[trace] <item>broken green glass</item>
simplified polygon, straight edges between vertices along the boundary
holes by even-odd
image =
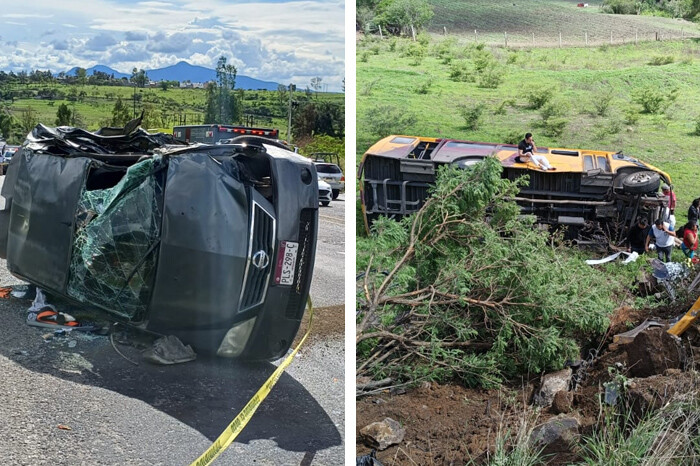
[[[160,158],[150,158],[129,167],[123,178],[113,188],[90,191],[83,189],[76,214],[77,224],[73,244],[69,280],[67,290],[68,295],[83,303],[91,303],[129,319],[139,318],[144,315],[150,297],[152,280],[157,256],[156,251],[160,235],[161,213],[158,202],[159,188],[155,169],[162,163]]]

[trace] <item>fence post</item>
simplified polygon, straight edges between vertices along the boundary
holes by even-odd
[[[684,40],[684,31],[685,30],[681,29],[681,39]]]
[[[635,29],[635,45],[638,45],[638,29]]]
[[[560,30],[559,32],[559,46],[561,49],[562,45],[562,34]]]
[[[443,31],[445,36],[447,35],[447,31],[446,26],[443,26]]]
[[[610,43],[612,46],[613,42],[613,32],[611,29],[610,36]]]
[[[475,38],[475,42],[478,42],[478,36],[476,28],[474,31]]]
[[[383,38],[382,28],[380,24],[379,27],[378,25],[379,31],[380,39],[384,39]]]
[[[507,32],[504,32],[504,37],[505,45],[506,49],[508,47],[508,43]]]
[[[585,33],[585,45],[588,46],[588,35],[586,30]]]
[[[535,35],[533,31],[532,36],[532,46],[535,47]]]
[[[412,38],[415,43],[416,40],[416,36],[415,29],[413,25],[414,24],[411,24],[411,28]]]

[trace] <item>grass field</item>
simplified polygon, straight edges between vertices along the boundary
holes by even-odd
[[[602,14],[600,8],[601,1],[588,1],[589,8],[577,8],[577,1],[549,0],[430,0],[435,14],[429,26],[431,32],[442,33],[445,26],[450,34],[460,34],[474,39],[474,30],[477,30],[478,40],[504,45],[504,32],[508,33],[510,46],[532,44],[532,34],[535,33],[535,45],[558,45],[561,31],[563,45],[584,45],[586,32],[590,44],[609,43],[612,30],[614,43],[633,42],[636,34],[639,40],[654,40],[657,32],[667,39],[700,35],[699,25],[682,20],[654,16],[618,15]]]
[[[415,47],[410,41],[393,39],[383,40],[365,39],[358,42],[357,79],[357,144],[358,156],[380,137],[377,115],[382,105],[394,107],[402,117],[412,116],[415,123],[403,127],[396,123],[390,132],[493,142],[512,142],[528,131],[534,132],[536,143],[543,146],[619,150],[653,164],[671,174],[678,199],[679,221],[683,220],[689,203],[700,194],[697,178],[700,154],[700,43],[694,40],[650,42],[633,45],[589,47],[508,49],[501,47],[485,47],[482,52],[465,40],[442,43],[434,37],[423,58],[416,58]],[[559,136],[546,136],[541,110],[530,109],[529,91],[543,87],[552,89],[554,106],[567,125]],[[478,82],[456,82],[449,75],[458,64],[467,70],[468,79],[474,79],[476,56],[490,54],[501,81],[496,89],[479,87]],[[676,89],[676,99],[660,114],[643,113],[641,105],[633,100],[644,88],[663,96]],[[481,117],[477,129],[468,129],[461,110],[474,108],[483,104]],[[608,113],[599,117],[593,108],[604,98],[610,98]],[[449,63],[437,55],[450,56]]]
[[[110,124],[113,106],[119,96],[133,112],[134,88],[117,86],[69,85],[52,84],[27,86],[15,84],[11,86],[4,86],[3,91],[11,90],[17,97],[12,101],[0,102],[8,106],[10,113],[18,119],[23,109],[30,107],[36,114],[36,121],[51,126],[55,124],[57,110],[60,104],[64,103],[77,111],[83,127],[94,130]],[[137,115],[144,107],[148,113],[146,122],[149,129],[171,132],[173,126],[181,124],[202,124],[204,115],[206,95],[204,89],[169,89],[165,91],[154,88],[136,89],[137,99],[135,109]],[[283,138],[287,138],[287,117],[288,93],[282,100],[276,91],[242,91],[243,114],[253,115],[251,124],[279,128]],[[66,96],[52,100],[35,98],[37,93],[51,88],[56,89]],[[344,95],[336,93],[321,93],[312,97],[339,103],[344,102]],[[303,100],[306,96],[304,91],[294,93],[294,100]],[[71,93],[80,96],[77,100],[71,101],[66,97]]]

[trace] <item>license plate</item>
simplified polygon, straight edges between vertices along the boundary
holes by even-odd
[[[298,242],[282,241],[280,245],[280,252],[278,255],[275,277],[275,283],[279,285],[293,285],[298,250],[299,246]]]

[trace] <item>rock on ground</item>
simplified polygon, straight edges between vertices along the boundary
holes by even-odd
[[[549,407],[552,405],[556,393],[563,390],[568,390],[570,381],[572,374],[572,370],[569,368],[563,370],[547,374],[543,378],[540,389],[535,395],[533,401],[538,406],[545,407]]]
[[[543,448],[542,453],[546,455],[566,452],[570,451],[571,446],[578,442],[580,422],[575,418],[561,414],[533,429],[530,439],[531,444],[536,448]]]
[[[381,451],[392,445],[402,442],[405,435],[405,431],[398,422],[390,418],[386,418],[380,422],[375,422],[361,429],[360,435],[366,445],[372,448],[376,448]]]

